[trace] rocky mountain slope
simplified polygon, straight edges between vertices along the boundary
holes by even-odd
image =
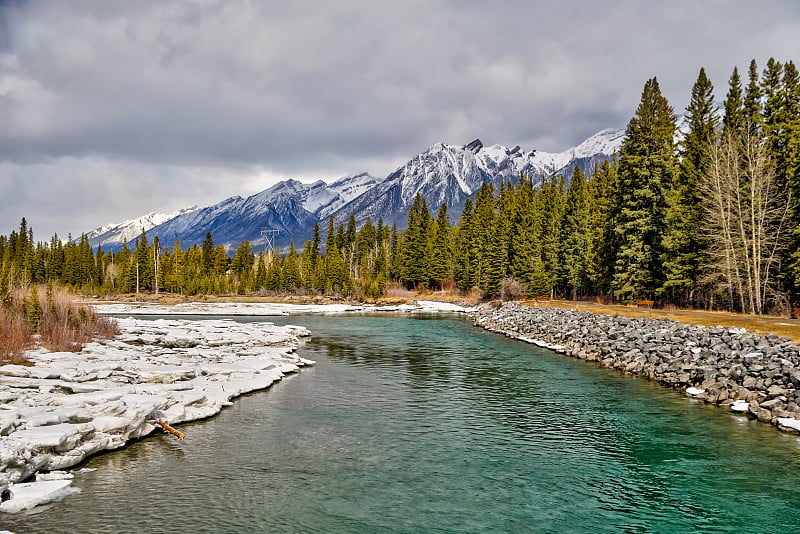
[[[417,193],[422,195],[431,211],[435,212],[442,203],[447,203],[452,222],[459,216],[465,200],[475,194],[484,182],[490,182],[497,186],[503,181],[516,179],[523,172],[537,182],[551,174],[571,176],[575,165],[588,173],[594,165],[609,158],[619,150],[625,131],[609,129],[597,133],[579,145],[562,152],[554,153],[498,145],[486,146],[478,139],[464,145],[435,144],[414,157],[382,180],[365,173],[343,177],[329,184],[321,180],[308,184],[293,180],[282,181],[259,193],[246,198],[235,196],[211,206],[183,211],[152,225],[144,224],[157,221],[158,217],[143,218],[124,223],[130,232],[113,234],[104,227],[89,233],[91,244],[115,248],[141,234],[143,228],[152,236],[158,235],[163,245],[170,246],[176,238],[185,247],[202,242],[207,232],[211,232],[216,243],[234,248],[244,239],[257,247],[265,245],[262,229],[278,230],[274,238],[276,244],[285,248],[292,240],[298,248],[311,236],[314,224],[319,223],[324,232],[329,215],[343,224],[353,215],[359,224],[370,217],[375,221],[381,217],[385,224],[404,225],[409,207]]]

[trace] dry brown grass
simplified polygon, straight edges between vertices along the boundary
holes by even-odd
[[[18,288],[13,291],[11,306],[0,311],[0,363],[7,363],[13,359],[23,361],[25,351],[35,346],[33,335],[38,330],[38,344],[53,351],[80,351],[83,345],[94,337],[111,337],[119,333],[117,326],[111,319],[97,315],[92,309],[73,303],[75,296],[67,291],[51,287],[37,287],[39,310],[34,312],[33,299],[34,291]]]
[[[666,318],[687,324],[693,324],[711,327],[718,326],[744,328],[749,331],[763,335],[771,333],[783,337],[789,337],[796,343],[800,344],[800,321],[784,317],[741,314],[717,311],[674,309],[669,310],[646,308],[640,308],[633,306],[602,304],[579,301],[565,301],[554,300],[547,303],[538,303],[528,302],[529,305],[562,307],[575,309],[600,314],[616,315],[628,317],[659,318]]]
[[[18,364],[24,364],[28,362],[24,357],[24,352],[33,346],[33,330],[28,322],[19,316],[12,314],[5,310],[0,309],[0,364],[5,364],[9,363]]]

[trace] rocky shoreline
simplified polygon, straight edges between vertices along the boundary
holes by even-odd
[[[516,303],[506,303],[500,306],[489,304],[480,306],[471,312],[475,325],[497,332],[609,368],[650,379],[672,388],[685,390],[688,395],[774,425],[783,431],[800,433],[800,348],[790,340],[773,335],[760,336],[741,328],[709,327],[683,324],[669,319],[649,319],[604,315],[559,308],[527,306]]]

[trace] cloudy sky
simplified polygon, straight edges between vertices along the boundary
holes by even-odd
[[[0,0],[0,234],[8,234],[25,216],[39,239],[74,234],[155,211],[170,211],[195,204],[208,205],[234,195],[248,196],[285,177],[308,181],[366,171],[382,177],[433,143],[464,144],[472,140],[549,151],[563,151],[606,127],[624,128],[635,110],[645,81],[656,75],[667,99],[681,115],[700,66],[705,67],[721,101],[734,65],[744,72],[752,58],[762,67],[769,57],[800,62],[800,1],[703,0],[399,1],[140,0],[125,3],[100,0],[42,1]]]

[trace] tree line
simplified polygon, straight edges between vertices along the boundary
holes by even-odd
[[[179,240],[167,246],[143,232],[130,249],[127,245],[117,252],[93,251],[86,237],[62,242],[55,236],[47,243],[35,242],[24,218],[18,231],[0,238],[0,293],[16,283],[58,281],[77,290],[97,292],[165,291],[188,294],[275,292],[320,293],[369,298],[382,294],[389,283],[434,290],[447,289],[479,293],[486,298],[545,295],[572,299],[596,297],[616,301],[652,300],[663,305],[741,311],[751,313],[784,312],[800,303],[800,82],[795,63],[769,60],[761,73],[753,59],[744,80],[734,67],[721,108],[715,104],[714,88],[701,68],[680,126],[672,108],[662,94],[656,77],[646,81],[635,115],[630,119],[619,154],[585,174],[577,166],[569,177],[552,175],[537,183],[524,174],[495,188],[488,182],[465,205],[459,220],[450,222],[447,205],[440,206],[434,216],[420,195],[414,199],[403,231],[369,219],[358,228],[354,216],[344,223],[329,218],[324,242],[319,224],[301,250],[256,251],[244,240],[232,254],[208,233],[204,242],[182,250]]]

